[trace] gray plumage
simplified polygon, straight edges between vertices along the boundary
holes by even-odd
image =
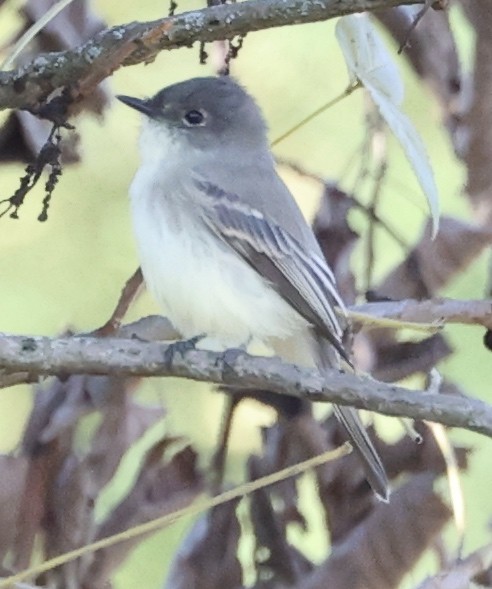
[[[271,346],[280,357],[305,365],[336,364],[338,355],[348,359],[341,341],[343,328],[334,308],[344,309],[331,271],[325,261],[314,235],[289,191],[276,172],[267,139],[266,126],[260,111],[251,96],[230,78],[198,78],[166,88],[148,100],[120,96],[123,102],[147,115],[141,138],[142,163],[131,186],[132,214],[143,273],[148,287],[176,327],[187,337],[206,333],[210,341],[223,347],[246,344],[255,338]],[[337,407],[336,412],[363,459],[369,481],[380,498],[388,499],[388,484],[383,466],[353,408]],[[337,352],[315,359],[312,342],[322,336]]]

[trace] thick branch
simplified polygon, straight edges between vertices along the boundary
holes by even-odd
[[[42,55],[30,63],[13,72],[0,72],[0,110],[7,108],[34,109],[54,91],[63,88],[69,88],[73,98],[81,98],[93,91],[95,86],[119,67],[153,60],[158,52],[191,45],[197,41],[210,42],[273,27],[320,21],[352,13],[391,7],[404,4],[421,4],[423,0],[317,0],[313,3],[302,0],[249,0],[235,4],[226,4],[189,12],[147,23],[132,23],[111,28],[100,33],[79,48],[67,51]]]
[[[424,419],[479,432],[492,437],[492,408],[480,401],[465,397],[414,391],[376,381],[371,378],[332,371],[324,381],[318,372],[286,364],[276,358],[254,357],[239,351],[219,353],[190,349],[186,351],[161,343],[117,339],[85,337],[58,338],[11,336],[3,335],[0,339],[0,367],[9,372],[27,372],[31,374],[52,375],[82,373],[151,376],[175,376],[244,388],[267,389],[273,392],[305,398],[312,401],[335,402],[342,405],[351,405],[389,415]]]

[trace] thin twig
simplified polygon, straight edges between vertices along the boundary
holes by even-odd
[[[382,119],[378,114],[376,125],[374,129],[371,142],[373,159],[377,162],[377,168],[372,191],[369,208],[372,214],[369,220],[367,236],[367,254],[365,278],[365,292],[369,291],[372,287],[372,281],[375,262],[375,228],[376,226],[375,219],[381,194],[381,190],[386,173],[387,168],[386,153],[386,139],[384,131],[381,127]]]
[[[120,328],[122,321],[130,306],[136,299],[143,284],[143,277],[140,266],[127,281],[121,292],[120,297],[114,310],[110,318],[102,327],[97,330],[94,334],[103,336],[114,335],[116,331]]]
[[[274,147],[320,115],[321,114],[351,94],[357,89],[361,87],[360,82],[350,86],[340,95],[334,98],[308,115],[281,135],[271,142],[271,146]]]
[[[349,313],[360,323],[371,325],[377,322],[377,318],[390,319],[406,323],[433,324],[437,327],[449,323],[472,325],[479,325],[492,330],[492,300],[458,300],[442,298],[435,298],[430,300],[419,301],[412,299],[408,299],[400,301],[386,301],[356,305],[349,308]]]

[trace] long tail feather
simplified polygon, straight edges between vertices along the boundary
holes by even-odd
[[[336,415],[345,428],[350,439],[361,458],[364,464],[366,477],[369,483],[374,491],[382,501],[388,502],[390,494],[390,490],[386,472],[378,454],[363,425],[356,410],[353,407],[339,406],[334,405],[334,411]]]

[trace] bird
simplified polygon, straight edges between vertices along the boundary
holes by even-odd
[[[201,347],[216,350],[243,347],[253,342],[262,342],[283,360],[307,367],[340,367],[340,361],[351,362],[342,342],[345,307],[337,289],[334,275],[324,257],[314,234],[291,193],[278,174],[269,143],[267,126],[263,114],[252,96],[230,76],[210,77],[194,78],[165,87],[149,99],[120,95],[119,100],[144,115],[139,144],[141,161],[130,187],[131,214],[142,271],[147,288],[185,340],[204,335]],[[387,502],[390,492],[385,469],[355,409],[347,406],[334,406],[334,410],[362,460],[367,480],[379,499]]]

